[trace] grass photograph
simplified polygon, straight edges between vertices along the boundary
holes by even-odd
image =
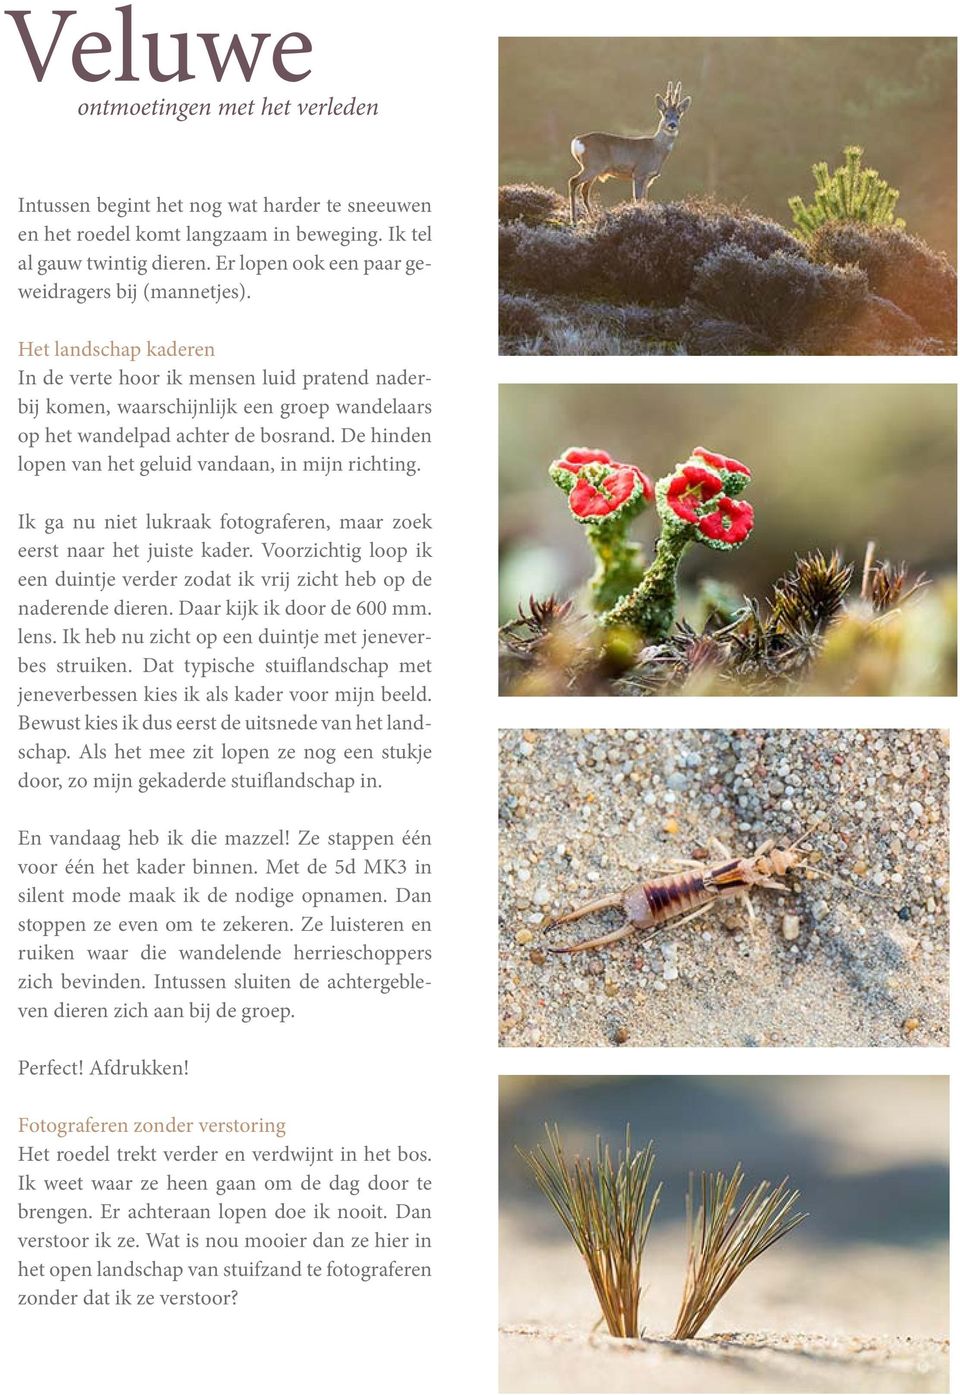
[[[867,696],[954,695],[956,689],[956,389],[951,385],[601,385],[597,384],[504,385],[500,392],[500,692],[508,696],[813,694]]]
[[[520,1076],[500,1077],[501,1389],[505,1392],[676,1392],[724,1395],[728,1392],[939,1392],[948,1389],[948,1081],[940,1076]]]
[[[499,845],[499,1045],[512,1048],[945,1047],[949,1044],[949,756],[947,733],[935,730],[815,729],[651,730],[546,728],[500,732]]]
[[[500,352],[507,355],[939,355],[956,354],[956,41],[952,38],[504,38],[500,50]]]

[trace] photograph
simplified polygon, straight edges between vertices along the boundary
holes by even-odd
[[[835,696],[947,696],[956,694],[956,387],[951,384],[750,384],[569,384],[503,384],[500,391],[500,691],[505,696],[805,694]]]
[[[499,296],[500,352],[504,355],[951,355],[956,354],[956,43],[955,38],[696,37],[507,37],[500,41]]]
[[[636,730],[614,729],[507,730],[500,732],[499,891],[499,1040],[506,1047],[946,1047],[949,1043],[949,734],[934,730]]]
[[[502,1076],[500,1080],[500,1390],[504,1392],[681,1393],[687,1395],[799,1392],[942,1392],[948,1390],[948,1080],[943,1076],[835,1075]]]

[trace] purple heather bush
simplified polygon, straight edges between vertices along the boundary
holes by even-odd
[[[691,300],[703,307],[707,316],[740,321],[775,345],[780,352],[835,352],[857,311],[863,307],[869,292],[866,274],[857,268],[814,265],[801,255],[779,253],[762,260],[741,246],[730,246],[712,254],[699,265],[691,290]]]
[[[848,223],[826,223],[814,233],[810,242],[810,254],[819,262],[837,265],[852,264],[864,270],[872,293],[890,301],[915,320],[926,334],[948,342],[955,342],[957,331],[957,273],[944,255],[934,251],[919,239],[895,228],[877,228]]]
[[[500,186],[498,193],[499,222],[503,223],[518,220],[530,226],[535,226],[566,218],[568,214],[567,201],[557,191],[538,185],[522,184]]]
[[[842,353],[951,353],[956,343],[956,272],[945,257],[895,227],[828,222],[804,242],[775,221],[705,199],[623,205],[572,227],[560,216],[560,194],[537,186],[511,185],[501,191],[500,255],[502,292],[539,304],[551,321],[535,329],[530,305],[503,305],[506,351],[520,351],[537,341],[539,352],[648,352],[680,347],[691,354]],[[635,323],[608,320],[613,313],[643,317]],[[586,347],[599,335],[604,346],[577,348],[577,333]],[[570,330],[566,338],[550,338],[558,324]],[[670,317],[670,325],[652,321],[656,315]]]

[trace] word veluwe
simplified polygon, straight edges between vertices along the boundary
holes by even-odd
[[[214,80],[221,83],[229,68],[238,69],[246,83],[252,79],[265,47],[269,47],[271,71],[285,82],[300,82],[310,75],[312,69],[292,71],[289,62],[313,52],[312,41],[302,32],[289,32],[275,40],[269,32],[250,33],[246,47],[238,34],[222,38],[219,32],[176,33],[166,36],[167,57],[161,60],[161,36],[155,31],[134,36],[133,5],[127,4],[115,8],[121,20],[118,44],[102,31],[88,31],[61,45],[65,30],[77,28],[69,24],[77,10],[54,10],[49,13],[59,21],[50,39],[36,38],[27,19],[32,10],[8,10],[4,12],[12,19],[37,82],[43,82],[58,49],[68,56],[73,75],[90,84],[109,78],[122,82],[138,82],[142,79],[135,68],[134,41],[137,37],[141,52],[145,50],[146,76],[155,82],[190,81],[197,78],[190,65],[197,66],[197,59],[211,70]],[[120,71],[114,72],[110,62],[115,51],[119,59]]]

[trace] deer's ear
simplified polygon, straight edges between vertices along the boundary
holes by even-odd
[[[678,111],[680,115],[684,114],[691,104],[691,98],[687,95],[680,103],[678,107]]]
[[[663,97],[659,94],[656,95],[656,104],[661,115],[664,115],[666,111],[666,105]]]

